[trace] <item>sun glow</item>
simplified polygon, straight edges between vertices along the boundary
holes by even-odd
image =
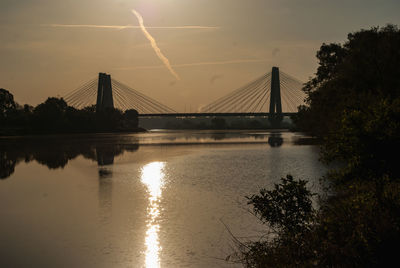
[[[147,211],[148,213],[148,219],[146,235],[145,242],[146,247],[145,258],[145,267],[147,268],[160,267],[160,263],[159,256],[161,248],[158,235],[160,227],[157,223],[157,219],[160,214],[160,207],[159,203],[162,193],[162,189],[164,185],[164,171],[163,171],[165,164],[161,162],[153,162],[146,165],[142,168],[141,175],[141,182],[147,187],[149,195],[149,203]]]

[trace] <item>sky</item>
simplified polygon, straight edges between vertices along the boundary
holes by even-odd
[[[113,78],[143,93],[180,112],[193,112],[271,70],[272,66],[277,66],[284,72],[305,82],[315,73],[318,63],[315,55],[322,43],[344,43],[348,33],[389,23],[400,25],[400,0],[394,0],[95,0],[0,0],[0,87],[11,91],[18,103],[36,105],[50,96],[63,96],[103,72],[110,73]],[[141,28],[140,17],[145,28]]]

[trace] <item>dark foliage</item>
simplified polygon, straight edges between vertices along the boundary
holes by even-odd
[[[348,35],[348,40],[344,45],[336,44],[323,44],[317,54],[319,61],[319,66],[315,77],[306,84],[304,89],[307,94],[307,105],[299,109],[300,114],[296,119],[297,126],[302,130],[307,131],[317,136],[324,137],[337,130],[341,124],[341,117],[346,109],[360,110],[374,99],[385,97],[392,99],[400,97],[400,70],[397,66],[400,61],[400,32],[396,26],[389,25],[383,28],[375,28],[368,30],[363,30]]]
[[[316,239],[310,242],[316,253],[316,261],[320,267],[391,267],[397,261],[397,246],[400,240],[400,184],[392,182],[387,178],[382,178],[378,181],[383,187],[379,187],[373,182],[366,182],[354,181],[345,185],[341,185],[341,189],[334,195],[322,202],[323,207],[320,209],[318,219],[315,224],[313,233]]]
[[[16,110],[16,104],[14,100],[13,95],[8,91],[2,88],[0,88],[0,120],[3,121],[15,110]]]
[[[290,226],[299,226],[292,231],[284,228],[277,233],[269,234],[264,241],[252,242],[240,247],[238,259],[248,267],[392,267],[397,261],[397,246],[400,241],[400,171],[396,155],[400,149],[400,69],[397,65],[400,61],[400,32],[393,24],[382,28],[375,28],[349,34],[346,44],[323,44],[317,54],[320,64],[315,77],[308,82],[304,89],[308,96],[307,105],[299,108],[299,115],[295,118],[297,127],[314,135],[322,141],[321,159],[327,163],[336,162],[342,164],[323,178],[329,186],[325,195],[320,198],[319,208],[314,217],[308,218],[300,217],[288,222]],[[275,186],[275,190],[261,192],[261,196],[254,196],[250,202],[253,206],[255,213],[262,216],[262,220],[271,227],[280,226],[284,223],[288,204],[294,201],[302,185],[291,182]],[[286,188],[299,190],[281,191]]]
[[[48,98],[45,102],[33,107],[26,105],[22,107],[14,102],[12,94],[2,88],[0,91],[0,123],[1,121],[0,131],[7,135],[18,134],[41,134],[64,133],[79,133],[102,132],[138,131],[138,112],[134,109],[123,112],[120,110],[112,108],[107,108],[99,111],[93,106],[86,107],[80,110],[70,106],[61,98]]]
[[[229,257],[229,259],[242,262],[247,267],[296,267],[301,265],[305,266],[312,263],[315,259],[315,252],[309,249],[312,232],[312,228],[315,221],[316,213],[312,206],[312,194],[306,187],[307,182],[303,180],[294,180],[292,176],[288,175],[281,179],[281,184],[275,184],[274,190],[269,190],[261,189],[259,194],[248,197],[249,202],[253,207],[254,214],[264,223],[268,225],[268,234],[256,242],[243,243],[239,243],[239,252]]]
[[[313,211],[311,198],[312,194],[306,187],[307,181],[301,180],[295,181],[291,175],[287,175],[287,177],[282,179],[282,184],[275,184],[275,189],[271,190],[261,189],[259,195],[255,195],[248,197],[249,201],[248,204],[252,205],[255,213],[263,222],[268,222],[271,227],[282,229],[283,232],[294,233],[298,232],[306,227],[312,218],[313,214]]]

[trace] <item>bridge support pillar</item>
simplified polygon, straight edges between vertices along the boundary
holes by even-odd
[[[97,96],[96,109],[97,112],[106,108],[114,108],[113,99],[112,89],[111,80],[111,76],[106,74],[107,73],[99,73],[98,88]]]
[[[272,127],[279,127],[283,119],[282,111],[281,96],[280,85],[279,68],[277,67],[273,67],[272,69],[271,86],[269,115],[268,117],[270,124],[271,122]]]

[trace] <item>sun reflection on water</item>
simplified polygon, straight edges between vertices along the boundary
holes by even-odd
[[[160,267],[159,255],[161,248],[158,235],[160,226],[157,223],[157,219],[160,213],[160,208],[159,201],[161,197],[162,193],[162,189],[164,185],[164,171],[163,171],[165,164],[162,162],[153,162],[144,166],[141,171],[141,182],[147,187],[149,194],[148,217],[149,217],[147,225],[146,237],[145,242],[146,247],[145,258],[145,267],[147,268]]]

